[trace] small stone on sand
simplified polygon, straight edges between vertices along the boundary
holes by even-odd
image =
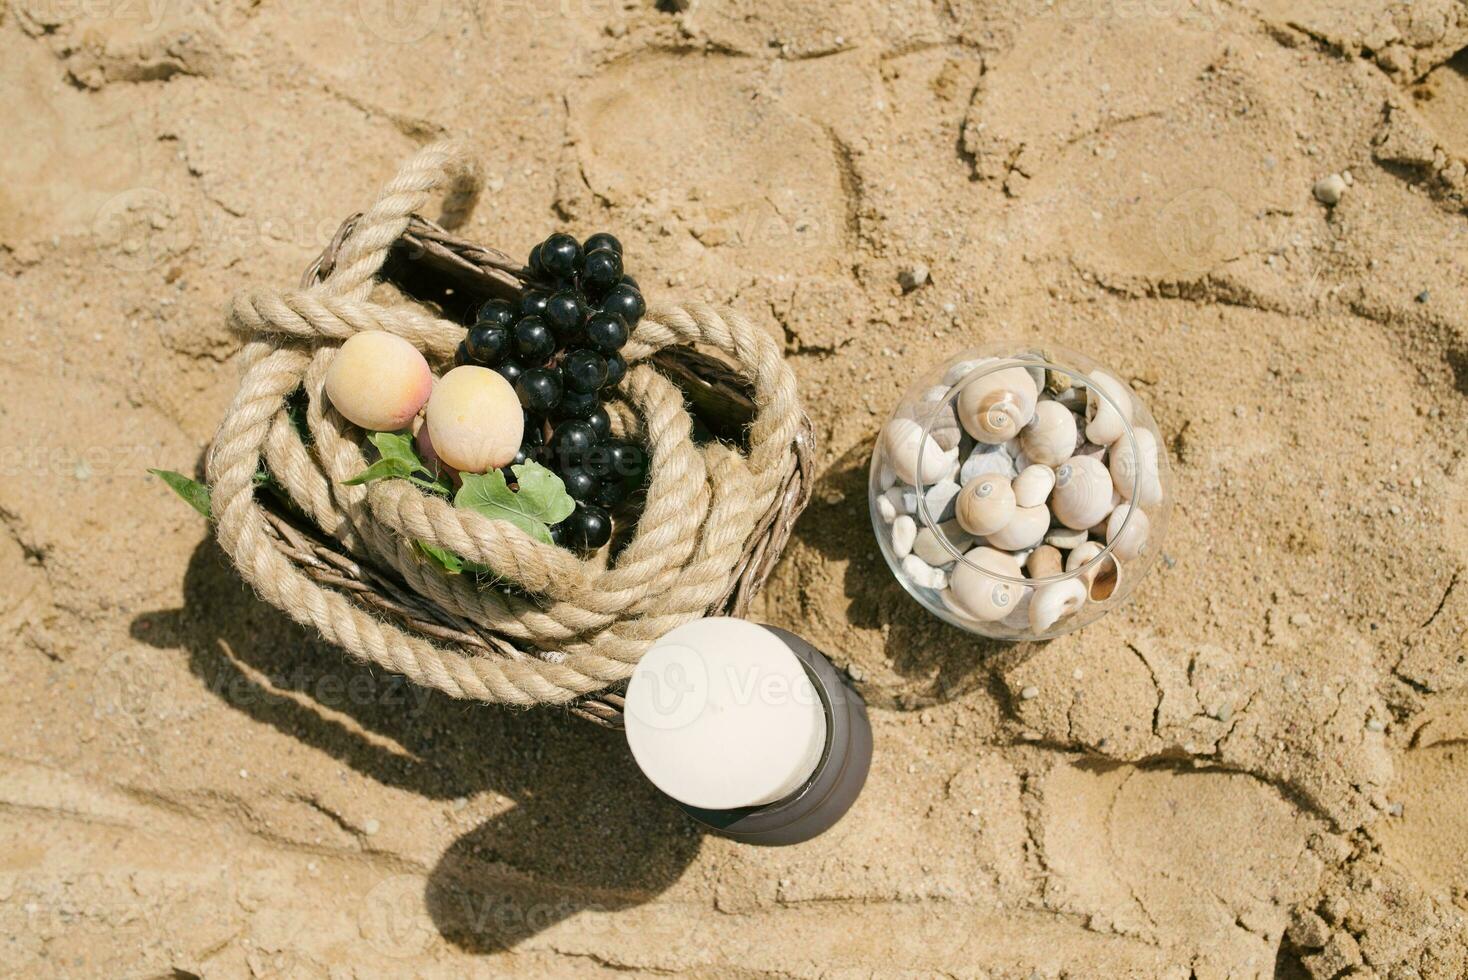
[[[1312,188],[1312,192],[1316,199],[1328,206],[1334,206],[1340,201],[1348,185],[1344,179],[1338,174],[1331,174],[1318,180]]]

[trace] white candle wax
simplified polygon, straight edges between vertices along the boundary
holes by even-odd
[[[683,625],[666,634],[642,658],[629,683],[624,714],[628,743],[640,768],[659,790],[684,804],[705,809],[724,810],[772,803],[796,791],[814,772],[824,749],[827,722],[821,700],[798,658],[776,634],[757,625],[735,618],[708,618]]]

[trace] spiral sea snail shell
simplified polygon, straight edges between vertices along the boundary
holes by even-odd
[[[1114,491],[1110,474],[1102,461],[1088,456],[1073,456],[1056,469],[1056,484],[1051,496],[1051,508],[1056,518],[1066,526],[1077,530],[1091,528],[1104,519],[1113,507]]]
[[[1115,487],[1121,498],[1143,507],[1154,506],[1162,501],[1162,492],[1158,469],[1158,448],[1155,436],[1148,429],[1133,427],[1134,445],[1132,440],[1121,438],[1111,448],[1109,469]]]
[[[1029,461],[1050,466],[1058,465],[1073,454],[1077,447],[1077,425],[1073,414],[1055,401],[1042,401],[1037,404],[1033,418],[1020,432],[1019,443]]]
[[[1120,561],[1132,560],[1139,556],[1145,548],[1150,532],[1150,521],[1144,511],[1129,504],[1120,504],[1112,512],[1106,523],[1106,542],[1113,547],[1112,552]]]
[[[1019,562],[1012,554],[982,546],[969,551],[955,567],[950,580],[950,588],[955,600],[970,616],[983,621],[996,621],[1004,618],[1021,599],[1026,587],[1018,583],[1004,581],[994,575],[1022,578],[1022,570]]]
[[[986,474],[971,481],[962,488],[956,502],[955,517],[964,530],[973,535],[986,536],[1002,530],[1010,521],[1016,511],[1016,500],[1010,479],[996,474]]]
[[[944,450],[931,436],[923,438],[923,427],[912,419],[895,418],[886,425],[884,435],[890,463],[896,475],[908,485],[923,486],[937,482],[950,473],[957,465],[957,448]]]
[[[963,388],[958,400],[958,416],[965,430],[978,441],[987,444],[999,444],[1015,437],[1034,415],[1039,392],[1028,371],[1020,366],[1001,369],[980,377]]]
[[[1035,591],[1029,604],[1029,622],[1031,629],[1038,633],[1046,631],[1062,617],[1072,614],[1084,604],[1087,598],[1087,587],[1078,579],[1068,579],[1040,586]]]
[[[1050,525],[1050,511],[1043,505],[1031,507],[1016,507],[1010,520],[999,530],[985,536],[991,546],[1009,551],[1022,551],[1039,545]]]
[[[1132,420],[1133,405],[1130,393],[1126,386],[1113,377],[1103,372],[1097,371],[1090,376],[1095,387],[1088,389],[1087,396],[1085,436],[1090,442],[1109,447],[1125,433],[1126,424]],[[1115,407],[1097,393],[1097,388],[1111,399]]]

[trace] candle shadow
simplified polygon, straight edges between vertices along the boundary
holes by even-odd
[[[844,594],[849,601],[847,615],[852,626],[873,630],[886,629],[885,653],[900,681],[867,680],[858,685],[869,704],[907,711],[952,700],[978,690],[993,688],[995,670],[1010,670],[1043,648],[1043,643],[1013,643],[974,635],[951,625],[931,614],[904,590],[886,564],[874,536],[868,501],[868,474],[874,439],[869,439],[844,453],[822,474],[809,507],[796,526],[794,536],[827,559],[845,565]]]
[[[449,942],[470,952],[502,951],[580,911],[622,909],[651,900],[678,879],[696,854],[702,835],[693,822],[649,785],[632,762],[622,737],[556,709],[514,710],[453,699],[349,658],[249,593],[211,537],[195,550],[185,575],[183,607],[141,613],[130,624],[133,638],[161,650],[182,650],[192,673],[222,702],[341,762],[381,785],[450,804],[493,791],[505,809],[457,838],[442,854],[421,891],[433,926]]]

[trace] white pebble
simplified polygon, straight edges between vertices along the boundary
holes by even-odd
[[[935,566],[947,565],[956,561],[957,557],[945,547],[938,533],[932,528],[924,527],[918,530],[911,552],[929,564]],[[953,520],[940,525],[941,534],[961,553],[965,553],[973,543],[974,538],[966,532]]]
[[[1316,181],[1312,189],[1313,195],[1321,202],[1332,207],[1340,201],[1348,185],[1342,176],[1338,174],[1330,174]]]
[[[363,828],[365,834],[369,836],[377,834],[380,829],[380,822],[375,818],[370,818],[365,821]]]
[[[1022,699],[1028,700],[1037,697],[1039,693],[1039,689],[1034,686],[1027,686],[1021,690],[1020,695]]]
[[[877,499],[876,506],[879,514],[884,522],[890,524],[894,521],[897,515],[896,507],[885,493]]]
[[[1084,544],[1088,538],[1088,530],[1075,530],[1063,527],[1054,527],[1044,536],[1044,542],[1064,551],[1072,550]]]
[[[965,485],[983,475],[996,474],[1012,479],[1016,472],[1011,458],[998,446],[981,445],[969,456],[960,469],[960,482]]]
[[[958,483],[946,479],[934,485],[924,494],[928,519],[937,523],[945,522],[953,518],[957,496],[961,489]]]
[[[924,285],[929,280],[930,270],[926,264],[920,262],[900,271],[898,276],[900,284],[904,291],[911,291]]]
[[[1366,727],[1369,731],[1376,732],[1382,732],[1385,728],[1385,724],[1380,719],[1372,718],[1366,723]]]
[[[916,525],[912,518],[904,514],[896,518],[892,527],[892,544],[894,552],[899,559],[906,558],[911,552],[917,532]]]
[[[985,362],[981,360],[961,361],[949,368],[942,378],[942,383],[950,387],[962,380]]]
[[[909,554],[902,561],[901,566],[904,572],[915,584],[929,588],[939,588],[935,584],[934,570],[915,555]]]

